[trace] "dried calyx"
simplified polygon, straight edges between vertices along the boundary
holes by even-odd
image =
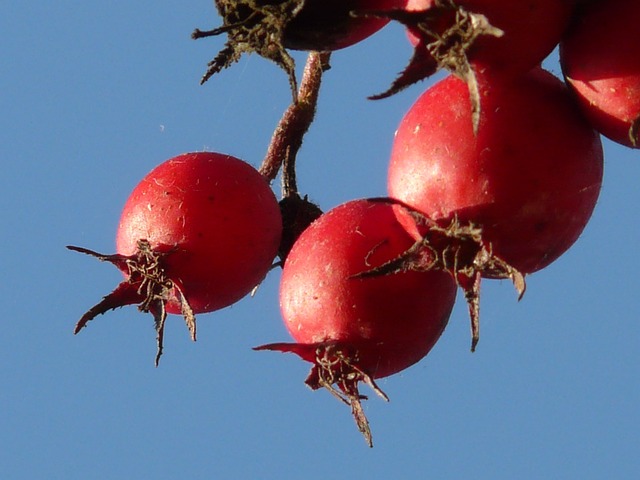
[[[308,226],[322,215],[322,211],[319,206],[309,200],[306,195],[302,197],[297,193],[293,193],[281,199],[279,203],[283,221],[283,232],[279,248],[278,255],[281,261],[279,262],[283,265],[292,247],[297,239]]]
[[[119,284],[114,291],[104,297],[101,301],[86,312],[77,323],[74,330],[75,335],[97,316],[111,310],[128,305],[138,304],[138,308],[141,312],[153,314],[157,336],[157,351],[155,361],[157,367],[163,351],[164,328],[167,315],[166,306],[170,300],[177,299],[180,305],[181,311],[191,335],[192,340],[196,341],[196,318],[179,284],[167,276],[162,259],[172,251],[164,253],[153,250],[147,240],[139,240],[137,244],[137,251],[132,255],[128,256],[117,254],[106,255],[85,248],[74,246],[67,246],[68,249],[95,257],[101,261],[106,261],[114,265],[126,275],[126,279]]]
[[[440,270],[448,272],[455,280],[464,293],[467,302],[471,324],[471,351],[474,351],[479,340],[480,296],[481,278],[510,279],[513,283],[520,300],[526,291],[526,282],[522,273],[492,252],[491,244],[483,239],[481,228],[469,222],[463,222],[454,216],[446,223],[435,221],[406,205],[402,210],[406,215],[403,220],[412,222],[411,229],[418,233],[418,238],[413,245],[399,256],[377,267],[355,275],[354,278],[361,278],[392,274],[405,271],[421,271]],[[378,201],[398,203],[397,201],[381,197]]]
[[[477,133],[480,115],[480,97],[476,77],[468,57],[468,51],[479,36],[488,35],[498,37],[503,36],[503,31],[491,25],[489,21],[484,15],[471,12],[457,5],[451,0],[435,0],[432,5],[424,10],[409,11],[401,9],[396,9],[389,11],[373,11],[359,12],[358,14],[391,19],[405,25],[411,34],[417,38],[413,55],[409,63],[398,77],[385,92],[370,97],[370,99],[380,99],[388,97],[432,75],[440,69],[446,69],[467,83],[471,101],[473,130]]]
[[[255,347],[254,350],[267,350],[294,353],[304,360],[313,364],[305,383],[313,390],[325,388],[337,399],[349,406],[358,429],[362,434],[369,447],[373,446],[372,436],[369,423],[362,406],[362,400],[368,400],[367,396],[360,394],[358,386],[361,381],[365,383],[380,397],[386,401],[390,400],[387,396],[377,385],[372,376],[358,366],[359,358],[357,349],[335,342],[324,342],[315,344],[275,343]]]
[[[294,60],[287,51],[284,45],[284,36],[286,27],[302,8],[306,0],[215,0],[216,6],[223,21],[222,27],[207,31],[196,29],[192,34],[193,40],[227,33],[227,41],[224,47],[208,65],[207,69],[200,82],[205,83],[210,77],[239,60],[243,53],[257,53],[261,56],[274,62],[278,65],[287,73],[295,103],[297,88]]]

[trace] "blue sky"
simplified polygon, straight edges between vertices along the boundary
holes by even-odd
[[[197,82],[224,39],[190,41],[191,30],[218,25],[211,0],[195,2],[3,2],[0,8],[0,37],[4,55],[0,80],[0,128],[2,225],[2,286],[5,311],[0,346],[0,478],[7,479],[231,478],[235,479],[414,478],[636,478],[640,473],[640,422],[638,270],[640,153],[605,142],[606,161],[605,184],[593,219],[576,245],[551,267],[528,278],[527,295],[519,304],[509,282],[483,283],[481,340],[477,352],[471,355],[465,305],[459,300],[444,336],[425,360],[404,372],[379,382],[391,399],[388,405],[373,395],[366,405],[376,447],[368,449],[345,408],[325,392],[311,392],[302,384],[309,367],[293,356],[251,351],[252,346],[289,338],[279,319],[277,300],[278,272],[269,276],[256,295],[220,312],[199,316],[199,342],[191,343],[181,318],[171,317],[166,329],[165,352],[159,369],[153,366],[155,344],[152,320],[127,307],[97,319],[77,337],[71,331],[80,315],[121,280],[116,269],[64,249],[68,243],[111,252],[120,211],[131,189],[153,166],[181,152],[206,149],[227,152],[259,165],[274,127],[291,97],[285,75],[273,65],[253,55],[201,86]],[[385,88],[411,53],[402,30],[391,27],[353,48],[335,54],[323,86],[317,116],[299,156],[299,187],[326,210],[352,198],[384,195],[387,158],[399,119],[428,83],[418,85],[389,100],[373,103],[364,98]],[[546,63],[557,74],[557,61]],[[301,68],[305,56],[295,55]]]

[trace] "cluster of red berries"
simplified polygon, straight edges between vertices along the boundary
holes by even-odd
[[[79,247],[68,247],[115,264],[126,277],[118,287],[84,315],[76,326],[76,333],[94,317],[116,307],[133,304],[154,316],[160,359],[166,314],[182,314],[195,340],[195,314],[221,309],[246,296],[268,273],[274,264],[283,267],[279,300],[284,321],[295,343],[272,343],[255,349],[293,352],[313,365],[306,382],[313,389],[324,387],[350,407],[359,428],[371,446],[371,432],[362,408],[359,383],[364,382],[385,399],[375,380],[398,372],[421,360],[438,340],[448,321],[458,289],[463,290],[471,318],[472,350],[479,339],[479,295],[481,279],[511,279],[520,297],[525,291],[525,276],[545,268],[571,247],[584,229],[596,205],[603,178],[603,150],[599,134],[632,148],[640,148],[640,33],[631,25],[640,13],[640,3],[632,0],[531,0],[516,2],[489,0],[215,0],[224,25],[211,31],[195,30],[194,39],[226,33],[228,43],[209,65],[203,82],[247,52],[255,52],[281,66],[288,75],[295,100],[285,116],[290,123],[306,117],[306,128],[276,129],[270,153],[259,171],[233,156],[207,152],[180,155],[158,166],[135,188],[125,206],[117,234],[117,254],[104,255]],[[297,80],[289,48],[325,52],[348,47],[375,33],[390,21],[402,22],[415,49],[409,64],[380,99],[403,89],[445,67],[452,74],[425,91],[405,115],[396,132],[389,167],[387,197],[351,200],[324,214],[296,192],[294,159],[314,111]],[[559,44],[564,82],[542,69],[539,64]],[[279,203],[269,185],[280,169],[287,188]]]

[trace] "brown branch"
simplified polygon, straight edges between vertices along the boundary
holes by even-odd
[[[292,103],[284,113],[273,134],[267,153],[259,170],[269,181],[273,181],[284,164],[283,181],[284,197],[296,192],[297,188],[295,177],[295,159],[305,134],[314,119],[321,80],[323,72],[329,68],[330,52],[310,52],[306,63],[296,101]]]

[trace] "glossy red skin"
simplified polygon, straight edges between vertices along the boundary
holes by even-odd
[[[579,13],[560,45],[560,57],[563,72],[585,114],[594,127],[604,135],[616,142],[630,147],[634,147],[629,137],[629,129],[633,121],[640,116],[640,30],[637,23],[640,18],[640,3],[636,0],[610,0],[588,3]],[[640,143],[634,146],[640,149]]]
[[[551,53],[560,40],[562,35],[568,24],[575,5],[575,0],[520,0],[516,1],[494,0],[456,0],[455,3],[468,11],[485,15],[491,24],[504,32],[503,37],[483,36],[478,37],[468,52],[468,58],[478,70],[488,69],[506,76],[524,73],[536,66]],[[421,10],[432,5],[434,0],[407,0],[407,10]],[[409,31],[409,38],[415,46],[416,39]]]
[[[426,91],[404,117],[396,133],[389,167],[388,188],[390,195],[407,203],[435,220],[457,218],[482,226],[484,240],[492,244],[494,253],[523,273],[531,273],[549,265],[575,242],[590,218],[600,191],[603,172],[603,153],[599,136],[584,119],[563,83],[543,69],[537,69],[513,82],[497,83],[480,74],[481,114],[477,139],[473,133],[467,84],[450,75]]]
[[[371,278],[350,278],[355,274],[363,272],[394,258],[412,245],[413,241],[396,220],[396,208],[384,203],[378,203],[365,200],[355,200],[335,208],[321,217],[303,232],[288,256],[282,275],[280,295],[281,310],[286,327],[299,344],[338,343],[357,350],[359,358],[357,365],[374,378],[387,376],[405,369],[425,356],[439,338],[447,323],[456,296],[456,286],[450,275],[440,271],[423,273],[409,272]]]
[[[270,268],[278,248],[282,227],[278,203],[266,180],[250,165],[234,157],[212,152],[200,152],[180,155],[163,163],[150,172],[134,189],[124,207],[117,234],[117,253],[131,256],[136,250],[137,240],[147,239],[154,251],[170,252],[163,260],[168,278],[181,284],[185,295],[195,313],[209,312],[228,306],[244,296],[263,279]],[[169,313],[180,313],[180,305],[173,297],[166,306]]]
[[[285,47],[296,50],[325,50],[330,51],[337,50],[351,46],[363,40],[376,32],[386,25],[389,21],[375,18],[352,17],[349,12],[359,10],[382,10],[392,8],[402,8],[406,0],[307,0],[303,9],[286,27],[284,41]]]

